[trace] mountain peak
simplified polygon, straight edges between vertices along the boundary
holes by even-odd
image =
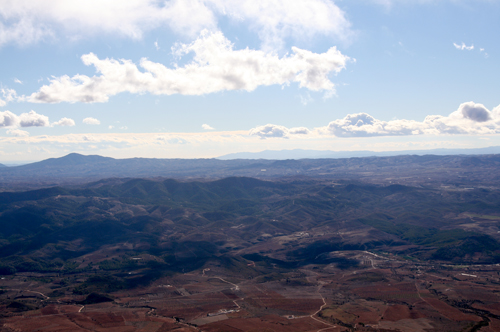
[[[84,155],[76,153],[71,153],[67,155],[59,158],[52,158],[41,161],[36,163],[25,165],[30,167],[34,165],[39,166],[55,167],[66,166],[74,166],[86,164],[93,164],[101,162],[110,161],[115,159],[108,157],[104,157],[97,155]]]

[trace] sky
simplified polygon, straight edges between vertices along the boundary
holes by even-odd
[[[441,148],[475,148],[500,145],[500,0],[126,0],[0,0],[0,163],[27,162],[62,156],[73,152],[123,158],[212,158],[231,153],[289,149],[348,151],[366,150],[377,151],[418,150]]]

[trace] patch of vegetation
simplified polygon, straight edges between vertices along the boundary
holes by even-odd
[[[26,311],[35,310],[37,309],[37,307],[33,305],[18,301],[11,301],[6,307],[16,312],[22,312]]]
[[[365,218],[359,219],[360,222],[390,234],[396,235],[402,239],[413,244],[439,247],[443,247],[458,243],[458,242],[480,234],[472,232],[468,232],[461,229],[445,230],[441,230],[434,228],[428,228],[407,224],[400,223],[367,217],[369,218]]]
[[[137,261],[132,259],[127,259],[121,260],[117,259],[113,259],[111,260],[105,260],[100,262],[99,264],[99,268],[105,271],[116,270],[129,270],[136,269],[138,265]]]
[[[258,266],[262,266],[270,268],[279,267],[277,268],[289,269],[297,267],[299,265],[295,262],[289,262],[272,258],[262,255],[255,253],[253,254],[248,254],[241,256],[244,258],[250,261],[251,261],[255,262]]]
[[[93,292],[110,293],[123,289],[127,289],[127,283],[123,280],[112,276],[106,275],[96,275],[88,278],[85,282],[78,286],[74,288],[73,292],[74,294],[83,295],[93,293]]]
[[[52,261],[40,258],[33,258],[22,256],[17,256],[9,262],[12,267],[18,272],[58,272],[62,264],[58,261]]]
[[[47,294],[50,298],[57,298],[65,295],[66,293],[62,290],[59,289],[55,290]]]
[[[85,300],[76,303],[78,303],[84,305],[101,303],[106,302],[112,302],[113,300],[112,298],[106,295],[101,294],[97,293],[90,293],[86,298]]]
[[[17,270],[12,266],[8,265],[0,264],[0,275],[11,275],[15,273],[16,273]]]
[[[255,279],[257,283],[263,283],[273,281],[278,281],[284,279],[285,277],[283,274],[275,272],[268,274],[261,276],[260,276]]]
[[[383,274],[371,272],[367,272],[367,273],[358,274],[355,276],[349,279],[349,281],[356,282],[364,282],[369,283],[382,282],[386,282],[388,281],[384,276]]]
[[[314,286],[315,284],[308,281],[307,280],[306,278],[286,278],[286,280],[282,280],[281,283],[282,285],[290,287],[310,286]]]
[[[468,257],[472,256],[475,253],[484,253],[488,254],[487,262],[495,263],[499,262],[500,256],[497,252],[496,256],[491,253],[500,251],[500,244],[494,239],[486,235],[473,235],[455,245],[440,248],[432,255],[432,259],[452,261],[450,260],[463,261]]]

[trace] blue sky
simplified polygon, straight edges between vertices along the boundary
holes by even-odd
[[[500,43],[499,38],[500,0],[290,0],[286,1],[242,0],[125,1],[105,0],[74,1],[70,0],[6,0],[0,7],[0,162],[29,161],[61,156],[73,152],[117,157],[196,158],[215,157],[229,153],[287,149],[346,150],[414,150],[438,148],[468,148],[500,145]]]

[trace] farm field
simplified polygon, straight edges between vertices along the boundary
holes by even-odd
[[[500,317],[500,266],[457,266],[417,263],[365,252],[350,251],[344,253],[347,258],[363,262],[370,256],[370,263],[348,268],[339,268],[334,264],[305,266],[299,269],[284,269],[277,267],[272,273],[263,273],[254,278],[241,278],[235,273],[210,264],[203,269],[158,279],[149,286],[123,291],[109,292],[103,302],[84,304],[89,295],[59,294],[51,298],[48,294],[61,279],[55,276],[44,279],[34,274],[15,275],[1,279],[2,299],[14,299],[19,305],[2,306],[2,331],[264,331],[444,331],[496,331]],[[258,261],[253,268],[257,272],[265,270]],[[87,277],[79,274],[75,279]]]

